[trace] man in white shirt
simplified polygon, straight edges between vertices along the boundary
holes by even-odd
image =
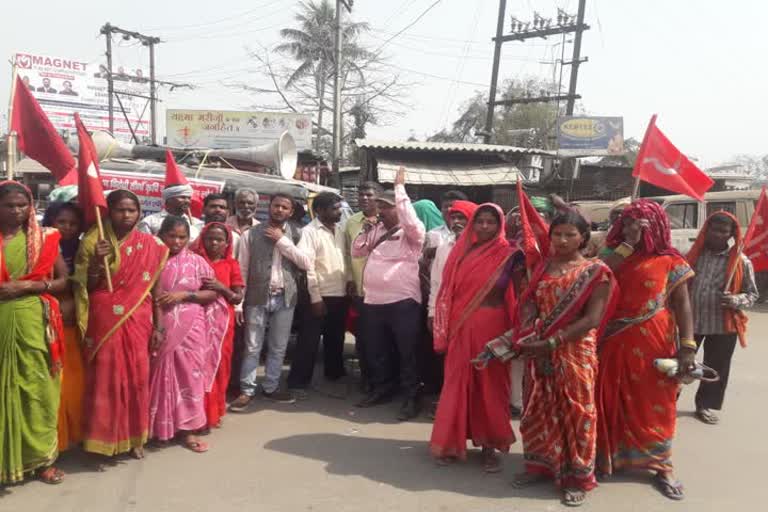
[[[269,344],[262,393],[265,398],[282,403],[293,403],[295,399],[292,394],[279,389],[281,373],[290,334],[298,293],[297,279],[302,271],[307,271],[309,260],[296,246],[302,235],[288,222],[294,210],[293,197],[279,193],[271,197],[269,222],[257,225],[245,232],[242,237],[238,259],[246,289],[244,305],[245,327],[245,349],[240,376],[240,396],[229,406],[232,412],[242,412],[247,408],[256,392],[257,387],[256,378],[264,339]]]
[[[309,259],[307,273],[308,303],[300,306],[301,315],[297,344],[287,382],[290,390],[297,395],[305,393],[311,382],[321,335],[323,340],[324,364],[324,376],[333,382],[346,375],[343,359],[343,353],[348,303],[346,288],[348,271],[345,260],[345,231],[340,224],[341,214],[341,198],[334,193],[322,192],[313,199],[312,208],[316,218],[302,229],[302,235],[298,247]]]
[[[425,251],[427,257],[431,258],[438,246],[445,242],[455,238],[454,234],[448,226],[450,221],[449,214],[450,209],[456,200],[467,201],[468,199],[466,194],[457,190],[450,190],[442,194],[441,199],[441,210],[445,224],[428,232],[426,236]]]
[[[182,184],[180,185],[169,185],[165,187],[162,193],[162,198],[164,202],[164,209],[157,213],[148,216],[141,220],[137,226],[138,230],[156,236],[165,218],[169,215],[173,215],[181,217],[187,220],[190,228],[190,240],[197,239],[204,224],[200,219],[193,218],[190,213],[191,199],[193,194],[193,190],[189,184]]]

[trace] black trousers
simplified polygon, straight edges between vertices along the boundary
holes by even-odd
[[[369,380],[374,392],[389,395],[395,394],[399,388],[409,397],[417,397],[421,388],[417,351],[422,335],[422,306],[414,300],[409,299],[384,305],[364,305],[365,313],[362,318],[362,323]]]
[[[300,308],[300,320],[297,341],[287,382],[290,388],[303,389],[308,388],[311,382],[317,356],[321,335],[323,340],[324,370],[325,377],[334,380],[344,376],[345,372],[343,357],[344,342],[348,307],[348,299],[344,297],[322,297],[327,311],[326,315],[320,318],[313,315],[310,304],[302,304]]]
[[[737,333],[729,334],[694,336],[698,347],[703,346],[704,355],[703,360],[704,364],[718,372],[720,380],[716,382],[700,382],[695,398],[696,409],[706,409],[721,410],[728,381],[732,357],[737,341]]]

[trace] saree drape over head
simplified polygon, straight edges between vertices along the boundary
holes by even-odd
[[[163,310],[161,324],[165,330],[165,341],[151,360],[150,389],[150,437],[162,440],[172,439],[179,431],[195,431],[207,425],[204,399],[205,393],[210,391],[220,362],[221,346],[229,325],[228,304],[219,295],[216,300],[204,306],[196,303],[184,302],[172,306]],[[185,249],[169,259],[159,281],[158,292],[196,292],[200,290],[203,278],[214,277],[213,269],[202,257]]]
[[[472,358],[488,341],[509,329],[516,302],[513,287],[506,269],[512,251],[504,236],[504,214],[498,206],[485,204],[496,210],[501,220],[499,232],[495,238],[478,246],[472,228],[474,216],[450,253],[443,274],[443,279],[438,296],[435,315],[434,346],[437,351],[447,351],[444,368],[445,376],[430,442],[431,453],[437,457],[466,457],[466,440],[471,440],[475,446],[494,448],[506,453],[514,441],[509,412],[510,377],[507,364],[494,360],[485,370],[477,370],[471,363]]]
[[[614,307],[618,291],[610,269],[601,261],[585,260],[579,264],[555,276],[547,274],[548,260],[537,268],[521,301],[515,340],[511,344],[517,352],[520,347],[520,336],[530,332],[537,332],[536,337],[545,338],[555,335],[580,317],[596,288],[607,283],[610,288],[608,303],[599,327],[589,331],[579,339],[564,342],[545,358],[526,360],[527,380],[524,399],[525,407],[520,426],[527,472],[542,474],[553,478],[559,487],[589,490],[597,486],[594,474],[596,453],[597,412],[595,402],[595,390],[598,366],[597,357],[597,339]]]
[[[231,229],[223,223],[214,222],[208,224],[203,228],[199,237],[189,248],[203,257],[213,269],[216,279],[228,288],[244,287],[239,264],[232,256],[233,252]],[[226,412],[226,394],[231,375],[231,367],[234,348],[234,339],[235,319],[234,306],[227,304],[229,315],[229,324],[221,348],[221,358],[214,382],[210,392],[205,394],[205,407],[208,426],[213,427],[217,425]],[[217,227],[226,231],[228,235],[228,244],[223,258],[216,260],[211,260],[202,242],[207,230],[212,227]]]
[[[671,471],[670,455],[676,420],[676,402],[679,386],[678,381],[657,371],[653,365],[655,358],[675,358],[677,350],[677,327],[672,313],[668,308],[668,300],[674,289],[693,277],[693,272],[687,262],[676,253],[662,255],[633,254],[624,261],[615,273],[619,283],[623,290],[615,313],[600,344],[600,370],[597,393],[598,407],[598,468],[608,474],[623,468],[641,468],[659,471]]]
[[[111,294],[103,282],[89,293],[87,289],[87,271],[99,235],[95,228],[88,232],[81,243],[77,258],[75,276],[78,324],[83,334],[86,381],[86,387],[83,399],[83,446],[86,451],[109,456],[127,452],[144,445],[148,437],[149,385],[149,344],[153,328],[153,320],[151,291],[166,261],[168,250],[157,238],[134,229],[121,240],[117,238],[109,221],[104,223],[105,237],[116,250],[110,261],[113,289]]]
[[[60,381],[62,324],[57,300],[51,294],[25,296],[7,301],[0,301],[0,395],[0,484],[7,484],[21,481],[25,473],[50,465],[57,458],[57,417],[60,398]],[[0,284],[18,280],[44,281],[53,279],[55,261],[59,255],[59,234],[57,230],[39,228],[34,218],[34,209],[30,207],[30,217],[24,229],[8,241],[0,238]]]

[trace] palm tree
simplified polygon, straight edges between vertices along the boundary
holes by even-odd
[[[320,146],[320,132],[323,128],[323,113],[327,109],[325,99],[328,83],[332,84],[335,66],[334,38],[335,26],[335,9],[329,0],[310,1],[300,2],[300,11],[294,16],[299,27],[281,29],[280,34],[285,41],[274,49],[278,52],[291,57],[298,62],[298,66],[287,79],[286,87],[297,85],[301,80],[308,79],[314,82],[314,87],[319,103],[317,116],[318,134],[315,143],[316,151]],[[369,24],[362,22],[342,21],[343,44],[342,57],[342,79],[349,72],[362,73],[362,62],[373,57],[372,53],[357,44],[356,39],[360,34],[369,30]]]

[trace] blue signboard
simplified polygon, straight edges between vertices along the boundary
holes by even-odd
[[[558,118],[558,155],[568,157],[596,156],[619,155],[624,154],[623,117],[599,117],[577,116],[565,116]]]

